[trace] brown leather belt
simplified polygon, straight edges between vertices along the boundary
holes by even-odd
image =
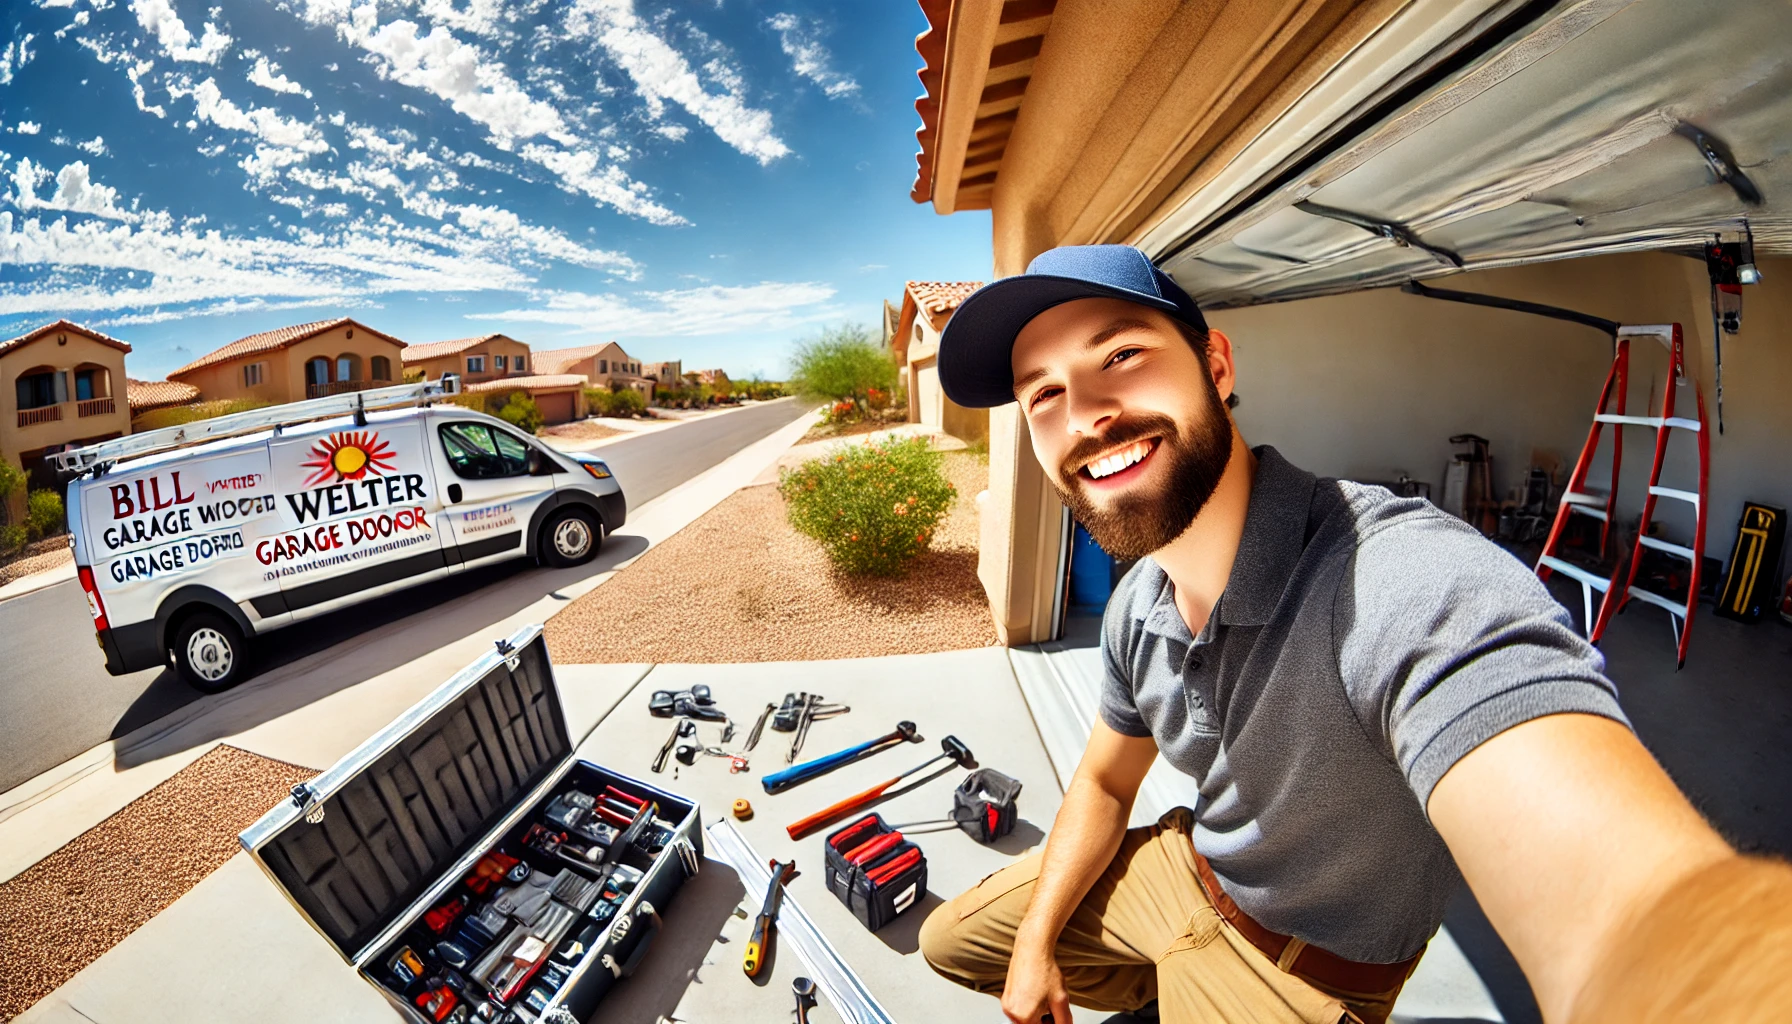
[[[1386,964],[1364,963],[1345,959],[1318,947],[1302,943],[1291,951],[1290,944],[1298,941],[1289,936],[1271,931],[1243,912],[1219,884],[1207,860],[1197,852],[1194,856],[1200,881],[1215,909],[1248,940],[1283,970],[1339,991],[1362,995],[1374,995],[1388,992],[1402,985],[1424,951],[1400,963]],[[1293,953],[1290,962],[1284,963],[1284,953]]]

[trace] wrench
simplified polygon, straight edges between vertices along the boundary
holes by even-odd
[[[687,718],[680,718],[675,724],[671,734],[667,738],[658,752],[651,766],[651,770],[655,773],[662,773],[667,759],[678,739],[685,736],[695,735],[696,730],[695,723]]]

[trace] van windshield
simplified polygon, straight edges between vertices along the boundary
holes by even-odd
[[[504,432],[479,423],[454,423],[441,426],[439,433],[447,459],[456,474],[462,478],[481,479],[527,475],[527,446],[520,440]]]

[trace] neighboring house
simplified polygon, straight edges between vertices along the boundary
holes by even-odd
[[[675,386],[681,381],[683,374],[681,361],[665,361],[642,364],[642,375],[662,386]]]
[[[531,373],[528,345],[502,334],[490,334],[484,336],[410,345],[405,348],[402,355],[404,370],[408,373],[422,372],[426,380],[437,380],[445,373],[460,374],[465,385]]]
[[[546,424],[557,424],[583,418],[589,413],[583,391],[590,385],[583,376],[576,374],[553,374],[492,379],[464,386],[464,393],[476,395],[505,395],[518,390],[526,392],[539,408]]]
[[[171,381],[147,381],[127,379],[127,399],[132,430],[138,430],[140,417],[149,412],[193,404],[199,400],[199,390],[192,385]]]
[[[0,343],[0,457],[29,474],[29,487],[54,487],[57,480],[43,463],[47,452],[119,436],[130,431],[128,406],[114,390],[125,382],[124,356],[132,350],[129,344],[63,319]],[[24,509],[24,494],[13,496],[9,518],[16,522]]]
[[[890,349],[900,321],[900,307],[886,299],[882,303],[881,327],[883,348]]]
[[[891,351],[897,363],[908,398],[908,420],[970,442],[988,437],[989,411],[964,408],[948,400],[940,386],[937,367],[938,345],[943,327],[961,302],[982,286],[982,282],[933,282],[911,281],[906,285],[897,321],[890,340]]]
[[[724,370],[718,368],[695,371],[695,376],[699,384],[707,384],[720,390],[726,390],[731,384],[730,379]]]
[[[208,353],[169,374],[168,379],[196,386],[204,400],[245,399],[282,403],[385,386],[402,381],[402,354],[406,344],[398,339],[346,317],[276,329],[245,337]]]
[[[645,400],[651,401],[653,384],[642,372],[642,365],[622,349],[616,342],[542,351],[534,354],[535,373],[544,375],[577,374],[585,377],[591,386],[609,388],[628,387],[640,392]]]

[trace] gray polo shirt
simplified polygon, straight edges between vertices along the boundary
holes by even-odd
[[[1383,488],[1313,477],[1266,446],[1255,449],[1259,460],[1241,543],[1226,588],[1199,636],[1192,636],[1174,604],[1172,583],[1153,559],[1142,559],[1116,588],[1105,617],[1103,721],[1126,735],[1154,737],[1165,758],[1200,784],[1194,846],[1209,859],[1226,892],[1259,923],[1355,961],[1395,962],[1415,954],[1437,930],[1460,875],[1424,809],[1434,785],[1457,760],[1497,733],[1535,717],[1583,711],[1626,723],[1599,654],[1573,630],[1568,617],[1530,570],[1462,522],[1421,500],[1396,498]]]

